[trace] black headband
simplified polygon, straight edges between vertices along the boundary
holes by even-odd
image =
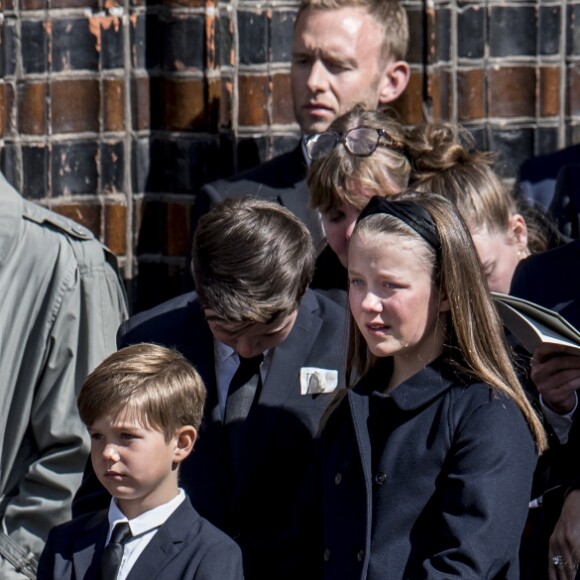
[[[439,257],[441,246],[436,224],[430,214],[416,203],[412,201],[399,200],[395,201],[391,201],[387,198],[379,196],[373,196],[369,202],[362,211],[357,220],[357,223],[369,216],[375,214],[384,214],[391,215],[405,223],[421,236],[435,251]]]

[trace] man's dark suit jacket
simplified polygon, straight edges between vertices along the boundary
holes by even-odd
[[[207,399],[202,427],[193,453],[182,465],[180,483],[201,515],[235,539],[242,548],[246,578],[270,580],[277,577],[276,568],[281,560],[279,553],[284,549],[282,537],[287,531],[291,518],[291,505],[301,483],[312,451],[312,444],[320,419],[332,395],[300,395],[299,375],[301,367],[314,367],[339,370],[339,385],[344,385],[343,369],[345,358],[346,330],[345,310],[328,298],[308,289],[301,303],[295,324],[287,339],[273,350],[267,375],[256,406],[252,411],[244,471],[230,481],[227,460],[224,454],[223,433],[217,394],[212,336],[195,294],[188,293],[133,317],[120,328],[119,347],[141,342],[153,342],[175,348],[187,357],[196,367],[207,387]],[[85,481],[73,506],[75,513],[85,513],[95,508],[95,498],[90,495],[91,481]]]
[[[539,203],[545,209],[549,208],[555,195],[557,178],[561,168],[567,165],[580,164],[580,143],[557,151],[549,154],[530,158],[521,165],[519,173],[519,181],[525,196],[529,199]]]
[[[230,177],[207,184],[201,188],[197,194],[193,210],[192,227],[194,232],[200,218],[214,206],[228,198],[236,198],[248,195],[274,201],[290,210],[305,223],[311,234],[316,247],[318,248],[323,238],[322,229],[318,212],[309,207],[309,194],[305,179],[307,169],[301,147],[299,144],[293,151],[279,156],[261,165]]]
[[[128,576],[128,580],[175,580],[179,579],[220,580],[243,580],[242,557],[238,545],[197,513],[186,499],[159,529],[135,563]],[[93,514],[86,515],[55,527],[50,533],[38,567],[38,580],[100,580],[99,565],[108,532],[107,510]]]

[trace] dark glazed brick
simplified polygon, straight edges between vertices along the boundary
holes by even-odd
[[[95,35],[99,34],[100,44],[97,42],[97,51],[100,47],[101,59],[101,68],[107,70],[120,68],[124,68],[124,52],[123,29],[122,19],[117,17],[101,17],[99,20],[99,28],[97,33],[95,19],[91,19],[91,29]]]
[[[167,203],[167,230],[170,234],[165,241],[164,253],[169,256],[179,257],[180,256],[186,257],[189,253],[189,248],[191,240],[190,226],[191,220],[191,206],[189,205],[174,203]]]
[[[542,155],[547,154],[559,149],[559,132],[558,127],[538,127],[535,131],[535,155]]]
[[[100,193],[120,193],[124,191],[124,166],[125,162],[124,145],[122,141],[116,142],[105,142],[100,145],[100,166],[101,182]]]
[[[91,32],[88,18],[78,19],[53,19],[52,24],[52,66],[54,71],[87,70],[97,70],[99,62],[96,36]]]
[[[567,114],[572,115],[580,115],[580,64],[573,64],[568,69],[568,81],[567,104]]]
[[[239,94],[239,125],[254,126],[266,125],[268,122],[267,108],[269,83],[267,76],[252,76],[240,75],[238,80]]]
[[[54,9],[63,8],[79,8],[90,9],[95,11],[99,8],[100,0],[49,0],[50,8]]]
[[[560,76],[561,72],[559,67],[542,67],[539,72],[540,74],[540,93],[539,97],[540,113],[541,116],[554,116],[559,114],[560,110]]]
[[[224,11],[221,11],[219,21],[216,27],[216,44],[218,53],[217,62],[222,66],[233,66],[235,62],[234,35],[233,24],[229,14]]]
[[[149,70],[160,68],[162,62],[163,50],[165,39],[162,33],[163,29],[163,24],[157,14],[147,14],[145,18],[145,68]]]
[[[559,6],[541,6],[539,10],[539,24],[538,28],[539,48],[539,53],[543,55],[556,55],[559,53],[560,37],[560,30],[561,10]]]
[[[474,7],[469,7],[458,13],[457,28],[458,28],[457,49],[458,58],[480,59],[484,57],[485,41],[485,10],[479,5]]]
[[[99,86],[97,80],[65,80],[61,81],[53,81],[51,87],[52,123],[53,133],[67,133],[99,130]]]
[[[223,66],[234,66],[235,62],[234,35],[234,29],[232,21],[229,14],[223,10],[216,24],[216,38],[215,40],[217,53],[216,57],[217,63]]]
[[[101,222],[101,207],[96,203],[68,203],[51,206],[54,211],[85,226],[88,229],[98,238],[100,238]]]
[[[102,113],[103,129],[106,131],[121,131],[125,129],[124,114],[124,81],[121,79],[104,79],[102,84],[103,90],[103,109]]]
[[[490,51],[490,56],[494,57],[517,56],[534,55],[536,51],[536,37],[537,33],[535,8],[528,6],[509,7],[497,6],[490,9],[489,39]]]
[[[96,194],[98,190],[98,171],[97,167],[98,147],[95,142],[70,142],[66,143],[54,143],[52,153],[52,193],[53,197],[73,194]]]
[[[205,40],[203,15],[177,15],[168,22],[164,22],[161,31],[163,54],[162,66],[164,70],[173,71],[179,71],[190,68],[195,68],[200,70],[204,69],[204,44]]]
[[[407,12],[409,24],[409,31],[410,35],[409,42],[409,47],[406,58],[411,63],[423,63],[424,59],[425,43],[425,17],[422,10],[414,7],[407,7]]]
[[[181,139],[164,141],[159,139],[152,139],[150,147],[150,168],[146,191],[174,193],[194,193],[206,182],[217,173],[217,165],[221,162],[216,154],[218,149],[215,142],[193,141]]]
[[[489,113],[492,117],[528,116],[535,116],[535,68],[517,67],[503,67],[505,68],[488,69]]]
[[[137,69],[144,69],[146,66],[146,46],[147,42],[146,29],[146,19],[145,15],[132,12],[129,19],[131,46],[131,58],[132,66]]]
[[[459,70],[457,76],[458,108],[458,120],[462,122],[472,120],[483,119],[485,115],[485,75],[483,69]]]
[[[41,135],[46,133],[47,127],[46,121],[47,113],[46,107],[47,87],[46,82],[28,82],[19,84],[18,91],[19,104],[18,109],[19,125],[19,131],[24,134]]]
[[[0,138],[4,137],[6,130],[7,113],[8,109],[7,95],[6,86],[4,82],[0,81]]]
[[[568,6],[567,11],[566,44],[567,55],[580,55],[580,4],[576,4]]]
[[[2,172],[9,183],[11,183],[19,192],[21,189],[18,180],[18,167],[19,169],[18,157],[19,147],[12,144],[4,144],[4,146],[0,148],[0,165]]]
[[[447,9],[439,9],[436,13],[436,58],[438,62],[443,61],[449,61],[451,57],[451,40],[450,36],[451,32],[451,11]]]
[[[238,18],[239,52],[240,64],[258,64],[265,63],[268,59],[268,30],[269,20],[263,12],[257,13],[238,10],[237,14]]]
[[[21,43],[22,51],[22,62],[24,73],[41,73],[47,71],[48,50],[46,30],[44,21],[36,20],[26,21],[21,22],[21,29],[22,39]]]
[[[150,142],[148,138],[133,141],[132,145],[131,168],[132,188],[133,192],[142,193],[150,189],[149,184],[150,152]]]
[[[271,38],[272,62],[290,62],[292,54],[292,46],[293,28],[296,11],[277,11],[273,13],[271,23]]]
[[[106,203],[105,208],[105,243],[110,250],[117,256],[122,256],[126,254],[127,250],[126,236],[127,226],[127,206],[116,203]]]
[[[3,79],[8,76],[12,76],[15,74],[16,62],[16,55],[14,39],[15,21],[11,18],[5,18],[0,24],[0,79]]]
[[[491,149],[498,154],[498,162],[496,166],[499,174],[505,178],[512,178],[517,176],[521,164],[533,154],[533,130],[529,128],[519,128],[507,129],[493,128],[491,136]]]
[[[22,152],[23,176],[23,184],[22,193],[26,198],[41,199],[47,196],[48,192],[49,156],[49,150],[47,145],[30,146],[22,145]]]
[[[293,108],[293,103],[291,91],[291,85],[290,76],[285,73],[272,75],[272,96],[273,122],[277,124],[290,124],[295,122],[295,118]]]

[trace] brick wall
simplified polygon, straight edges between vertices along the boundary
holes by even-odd
[[[189,242],[189,212],[197,188],[205,182],[249,166],[291,148],[298,138],[290,101],[289,66],[292,27],[297,1],[131,0],[119,4],[112,0],[0,0],[0,165],[6,176],[26,196],[89,226],[118,255],[137,310],[180,292],[187,277],[186,258]],[[522,159],[580,141],[580,28],[573,27],[580,14],[580,1],[410,1],[405,2],[410,16],[412,81],[403,99],[395,105],[409,124],[427,118],[457,120],[471,129],[480,145],[500,153],[502,174],[511,179]]]

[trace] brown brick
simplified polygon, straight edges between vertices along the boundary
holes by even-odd
[[[406,124],[416,124],[424,122],[424,117],[422,107],[423,94],[422,87],[422,76],[418,73],[412,73],[408,86],[404,92],[396,101],[392,103],[392,107],[399,113],[401,121]]]
[[[535,104],[535,70],[531,67],[501,67],[488,69],[488,84],[489,114],[493,117],[508,117],[535,116],[536,109]]]
[[[441,70],[433,72],[430,76],[431,86],[430,95],[432,95],[432,116],[434,121],[440,121],[449,118],[452,113],[452,77],[449,71]]]
[[[485,118],[485,77],[483,69],[458,70],[457,80],[458,102],[458,119],[460,122],[477,120]]]
[[[28,82],[20,85],[18,90],[19,102],[18,112],[19,120],[19,131],[24,134],[43,135],[47,130],[46,121],[47,109],[46,105],[47,89],[47,84],[44,82]]]
[[[268,123],[267,105],[268,97],[268,78],[264,76],[239,75],[239,124],[247,126],[262,126]]]
[[[187,256],[189,252],[190,236],[190,205],[167,203],[167,230],[168,234],[166,242],[166,255],[171,256]]]
[[[219,128],[221,117],[222,80],[218,79],[215,79],[213,80],[207,81],[207,89],[208,93],[207,98],[207,112],[206,112],[209,131],[216,132]]]
[[[165,6],[181,6],[194,8],[197,7],[217,6],[217,0],[161,0],[161,4]]]
[[[198,80],[164,79],[161,82],[161,96],[164,107],[163,116],[163,128],[170,130],[207,130],[207,115],[204,91],[204,81]]]
[[[20,0],[20,7],[24,10],[45,10],[48,6],[47,0]]]
[[[541,116],[554,116],[559,114],[560,110],[560,77],[561,73],[559,67],[542,67],[540,70],[539,107]]]
[[[151,126],[150,85],[150,81],[149,77],[139,77],[132,80],[132,109],[133,125],[136,130],[148,130]]]
[[[54,133],[64,133],[90,131],[99,131],[99,83],[95,80],[61,80],[52,82],[51,91],[52,117],[52,128]]]
[[[295,122],[291,89],[290,78],[289,74],[274,74],[272,78],[272,92],[273,122],[279,124],[290,124]]]
[[[228,78],[222,78],[220,82],[221,96],[219,114],[219,125],[222,127],[232,127],[233,106],[232,104],[233,88],[233,82]]]
[[[567,114],[572,115],[580,115],[580,64],[574,64],[569,67],[568,72],[569,78],[568,83],[567,106]]]
[[[105,131],[121,131],[125,129],[124,100],[124,87],[123,80],[119,79],[105,79],[103,82],[103,126]]]
[[[127,228],[127,208],[125,204],[111,203],[106,203],[105,208],[105,243],[113,252],[116,256],[122,256],[126,254],[127,250],[126,238]]]
[[[93,232],[94,235],[100,239],[101,223],[101,208],[100,204],[76,203],[72,204],[60,204],[51,206],[51,209],[58,213],[67,217],[81,224]]]

